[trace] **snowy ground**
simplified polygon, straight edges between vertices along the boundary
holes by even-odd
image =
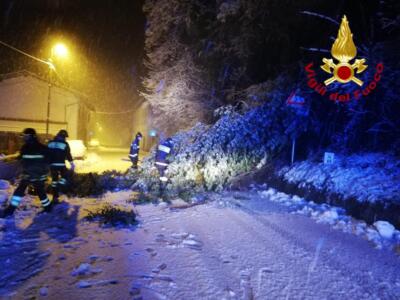
[[[129,159],[128,155],[129,153],[129,149],[126,149],[126,151],[119,150],[113,151],[89,151],[85,160],[75,160],[76,168],[77,173],[85,173],[94,172],[101,173],[108,170],[116,170],[121,172],[125,172],[132,164]],[[144,157],[148,153],[140,152],[140,159]]]
[[[114,170],[124,172],[132,165],[128,157],[129,148],[125,150],[121,149],[109,150],[100,150],[96,151],[92,150],[88,152],[84,160],[78,159],[75,160],[76,170],[77,173],[85,173],[94,172],[101,173],[108,170]],[[17,166],[15,162],[4,163],[0,162],[0,179],[11,179],[15,177],[18,171]],[[148,154],[144,152],[140,152],[140,160]]]
[[[97,299],[400,299],[400,259],[388,245],[382,242],[379,250],[361,234],[356,234],[334,225],[345,219],[340,213],[334,214],[335,209],[313,207],[317,214],[305,213],[302,200],[269,189],[244,192],[227,192],[220,194],[209,194],[207,203],[190,207],[176,200],[171,206],[164,203],[157,205],[151,204],[136,206],[139,217],[139,225],[131,228],[99,228],[96,223],[82,221],[87,209],[92,210],[102,203],[107,202],[131,208],[125,201],[131,197],[130,192],[107,194],[103,199],[69,199],[57,207],[54,213],[37,215],[27,200],[27,210],[18,211],[15,223],[10,219],[0,224],[0,255],[2,266],[0,273],[0,299]],[[396,244],[398,232],[392,232],[391,242]],[[364,233],[368,233],[368,228],[361,227]]]

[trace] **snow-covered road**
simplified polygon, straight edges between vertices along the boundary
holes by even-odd
[[[92,209],[105,201],[129,207],[123,200],[130,197],[129,192],[112,193],[101,199],[71,199],[57,207],[56,211],[49,215],[41,215],[32,220],[29,212],[18,212],[15,229],[10,219],[4,224],[0,244],[0,256],[3,267],[0,271],[0,295],[5,299],[33,299],[37,298],[60,299],[400,299],[400,259],[392,251],[375,249],[371,243],[357,236],[334,229],[329,225],[318,223],[306,216],[290,213],[288,208],[254,192],[240,192],[209,195],[210,200],[206,204],[185,208],[173,208],[165,204],[136,206],[140,223],[136,228],[100,228],[95,224],[81,221],[86,209]]]
[[[88,172],[102,173],[106,171],[115,170],[123,173],[127,171],[132,165],[130,161],[128,156],[129,152],[129,148],[125,150],[123,149],[110,150],[106,151],[106,150],[91,151],[87,153],[87,156],[85,160],[75,160],[76,172],[81,173],[90,173]],[[141,150],[140,155],[139,165],[141,164],[141,160],[148,155],[148,152],[142,151]]]

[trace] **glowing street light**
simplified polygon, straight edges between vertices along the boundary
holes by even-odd
[[[68,56],[68,50],[66,46],[62,43],[58,43],[52,47],[52,56],[55,56],[61,58],[67,58]]]
[[[64,59],[68,57],[68,50],[66,46],[62,43],[56,43],[51,49],[51,56],[48,60],[49,72],[49,84],[48,99],[47,108],[46,129],[46,137],[49,138],[49,133],[50,113],[51,97],[52,81],[53,71],[56,71],[55,64],[54,66],[53,59],[57,58]]]

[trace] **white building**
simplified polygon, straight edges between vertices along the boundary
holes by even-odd
[[[38,134],[46,134],[46,128],[47,110],[49,87],[48,81],[36,75],[25,71],[23,71],[0,76],[0,137],[4,145],[4,137],[6,133],[8,137],[14,133],[21,133],[24,128],[30,127],[35,128]],[[70,139],[80,139],[87,142],[91,114],[86,101],[85,96],[73,90],[59,86],[53,85],[51,89],[50,116],[49,121],[49,134],[54,135],[61,129],[65,129],[69,132]]]
[[[48,82],[40,77],[26,71],[19,72],[0,76],[0,131],[7,132],[20,132],[27,127],[32,127],[42,134],[46,133],[47,105],[48,100],[49,86]],[[67,129],[71,139],[79,139],[86,140],[86,129],[90,116],[90,111],[84,101],[84,96],[70,89],[54,85],[52,85],[51,92],[49,133],[53,135],[57,133],[59,129]]]

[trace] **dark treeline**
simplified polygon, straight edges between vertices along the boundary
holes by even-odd
[[[329,147],[352,151],[369,150],[391,150],[400,148],[400,103],[398,99],[399,85],[399,23],[398,14],[400,10],[398,1],[350,1],[232,0],[228,1],[174,0],[145,0],[144,11],[147,17],[145,46],[147,74],[144,79],[143,95],[151,103],[153,110],[153,122],[169,133],[188,128],[199,121],[212,122],[214,118],[213,111],[218,107],[230,105],[238,111],[248,110],[257,105],[270,105],[272,114],[282,114],[282,120],[288,116],[288,111],[293,110],[291,120],[287,126],[296,126],[297,130],[287,130],[309,146],[317,149]],[[344,14],[348,17],[355,44],[358,50],[357,58],[366,58],[368,69],[359,77],[367,84],[373,80],[376,63],[384,62],[384,73],[375,90],[358,101],[339,103],[320,96],[307,86],[307,75],[303,68],[312,61],[319,81],[323,82],[328,76],[319,67],[323,57],[331,58],[330,49],[338,33],[339,25]],[[293,91],[305,99],[304,114],[286,105],[286,99]],[[331,88],[342,94],[353,92],[357,88],[353,82],[343,85],[333,84]]]

